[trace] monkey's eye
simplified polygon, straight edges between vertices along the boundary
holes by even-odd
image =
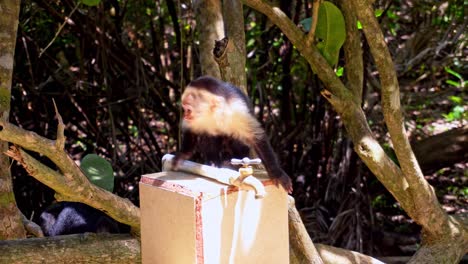
[[[205,95],[204,97],[203,93],[197,93],[197,95],[196,95],[199,101],[200,100],[202,101],[205,100]]]

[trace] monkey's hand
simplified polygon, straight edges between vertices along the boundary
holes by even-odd
[[[190,159],[189,158],[193,155],[190,153],[186,153],[178,152],[178,154],[177,152],[172,160],[172,166],[171,170],[176,171],[177,171],[182,160]]]
[[[287,194],[292,194],[293,189],[292,184],[291,178],[281,169],[278,170],[274,172],[270,173],[269,174],[270,178],[274,181],[275,185],[280,185],[289,193]]]

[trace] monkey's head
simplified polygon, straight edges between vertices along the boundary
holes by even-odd
[[[198,121],[211,115],[216,109],[219,104],[220,98],[203,90],[191,86],[187,86],[182,96],[182,100],[181,100],[184,113],[183,117],[184,121],[189,123],[193,123]]]
[[[213,135],[227,134],[228,135],[236,135],[240,133],[252,133],[252,129],[258,123],[251,113],[247,97],[236,87],[229,84],[208,76],[203,76],[191,82],[185,89],[182,95],[181,101],[184,112],[182,126],[191,130],[197,133],[205,133]]]
[[[183,121],[182,125],[196,132],[211,132],[218,127],[219,120],[222,120],[222,111],[224,102],[224,98],[199,87],[194,87],[189,85],[185,89],[184,93],[182,95],[181,101],[184,113],[183,116]]]

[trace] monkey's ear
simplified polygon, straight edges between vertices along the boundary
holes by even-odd
[[[221,99],[216,97],[214,97],[210,99],[210,110],[211,112],[215,112],[219,107],[221,104]]]

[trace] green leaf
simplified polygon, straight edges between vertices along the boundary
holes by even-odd
[[[375,17],[379,17],[383,14],[384,10],[382,9],[377,9],[374,11]]]
[[[458,105],[453,108],[453,112],[458,116],[461,117],[461,116],[464,112],[464,107],[459,105]]]
[[[311,23],[312,21],[311,17],[304,19],[298,23],[300,23],[300,24],[303,28],[305,32],[309,32],[311,27]]]
[[[357,21],[357,27],[358,29],[362,29],[362,25],[360,21]]]
[[[100,2],[100,0],[81,0],[82,3],[88,6],[95,6],[99,4]]]
[[[463,118],[464,111],[464,107],[459,105],[456,105],[452,110],[452,111],[447,114],[442,114],[442,115],[445,119],[445,120],[450,122],[451,121],[458,120]]]
[[[112,192],[114,187],[114,181],[113,170],[111,164],[105,159],[95,154],[88,154],[82,159],[80,167],[84,173],[92,183],[108,191]]]
[[[344,18],[340,10],[332,2],[325,1],[320,6],[318,14],[317,27],[316,26],[315,36],[318,40],[317,47],[330,65],[336,65],[338,61],[339,52],[345,40],[346,34]],[[306,18],[300,22],[305,31],[309,33],[311,26],[312,18]]]
[[[452,80],[446,80],[446,83],[455,87],[460,87],[460,83]]]
[[[394,163],[400,167],[400,165],[398,159],[396,155],[396,153],[392,147],[387,143],[386,143],[382,146],[385,152],[388,156]]]
[[[315,30],[315,36],[318,40],[317,47],[320,52],[330,65],[335,65],[338,63],[338,59],[341,47],[346,39],[346,29],[343,15],[338,7],[331,2],[325,1],[320,5],[318,14],[317,27]],[[312,22],[312,18],[309,17],[301,21],[300,23],[306,32],[309,32]]]
[[[318,15],[317,27],[315,32],[315,36],[319,41],[317,47],[322,54],[331,66],[338,64],[339,52],[341,48],[344,43],[346,36],[345,24],[343,15],[336,5],[328,1],[324,1],[320,6],[319,10]]]
[[[336,71],[336,75],[339,77],[343,76],[344,70],[344,68],[340,66]]]
[[[462,80],[462,76],[458,73],[448,67],[444,67],[445,71],[450,74],[456,77],[461,80]]]
[[[454,103],[460,105],[463,103],[463,99],[461,97],[457,96],[449,96],[449,99]]]
[[[249,39],[246,45],[248,47],[253,47],[255,44],[255,39],[251,38],[252,39]]]

